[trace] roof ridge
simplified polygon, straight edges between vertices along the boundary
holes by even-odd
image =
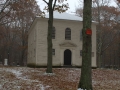
[[[68,20],[81,21],[83,20],[81,17],[67,13],[66,12],[60,13],[56,11],[53,12],[54,16],[53,15],[54,19],[61,19]],[[45,18],[49,18],[49,14],[48,13],[45,17]]]

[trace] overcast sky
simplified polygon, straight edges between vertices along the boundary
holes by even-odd
[[[68,13],[75,12],[75,10],[76,8],[81,6],[82,8],[82,3],[81,5],[79,4],[80,0],[74,0],[74,3],[73,0],[68,0],[64,3],[69,3],[70,10],[69,8],[68,12],[70,12]],[[38,2],[38,6],[39,5],[41,10],[43,10],[43,8],[47,5],[42,1],[44,0],[35,0]],[[114,5],[115,6],[116,5],[114,1],[115,0],[111,0],[111,1],[110,5]],[[47,1],[49,0],[45,0]]]

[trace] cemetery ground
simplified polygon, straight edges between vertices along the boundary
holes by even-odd
[[[80,68],[53,68],[53,70],[54,74],[46,74],[45,72],[46,68],[38,68],[20,67],[10,67],[0,66],[0,90],[77,90],[77,88],[80,76]],[[93,90],[120,90],[120,70],[108,69],[92,69],[92,80]]]

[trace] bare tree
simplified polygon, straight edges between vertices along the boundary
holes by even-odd
[[[27,55],[27,45],[28,31],[32,22],[33,22],[33,19],[40,14],[41,11],[40,10],[35,0],[18,0],[17,2],[13,2],[15,1],[13,0],[12,1],[10,5],[12,5],[10,9],[9,13],[7,13],[7,16],[9,16],[9,17],[5,17],[2,19],[6,18],[6,22],[1,24],[3,25],[1,26],[0,27],[1,28],[0,31],[1,31],[0,34],[1,38],[0,47],[1,51],[0,52],[1,52],[0,57],[1,55],[2,59],[7,58],[9,59],[9,65],[12,65],[13,62],[18,63],[21,65],[24,65],[26,63]],[[9,9],[8,6],[7,9]],[[5,12],[7,12],[6,9]],[[5,4],[4,2],[3,5]],[[3,15],[2,13],[1,15]],[[2,23],[2,20],[1,21]],[[2,53],[3,52],[5,53]]]
[[[56,0],[52,1],[54,0],[49,0],[48,2],[45,0],[43,0],[47,5],[46,11],[47,9],[49,12],[48,28],[47,41],[48,46],[47,49],[48,49],[47,52],[48,50],[47,55],[47,68],[46,72],[48,73],[52,73],[52,36],[53,22],[53,12],[54,10],[58,10],[59,12],[63,12],[67,10],[68,6],[68,5],[63,4],[62,6],[58,5],[56,5],[56,2],[58,1],[59,3],[64,1],[64,0]]]
[[[86,90],[92,90],[92,78],[91,73],[92,75],[91,68],[91,54],[92,46],[91,39],[91,35],[89,35],[85,32],[87,32],[87,29],[91,29],[92,14],[91,7],[92,9],[92,0],[84,0],[84,4],[83,15],[83,27],[82,31],[83,37],[83,44],[82,48],[83,46],[82,53],[82,62],[81,75],[78,87],[79,88]]]

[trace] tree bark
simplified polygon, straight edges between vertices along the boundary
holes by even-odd
[[[101,34],[102,36],[101,25],[100,14],[100,10],[99,1],[97,1],[98,9],[98,28],[97,32],[98,34],[97,39],[98,37],[97,46],[97,67],[100,68],[101,66],[102,60],[101,62],[102,52],[102,45]]]
[[[47,56],[48,54],[47,59],[47,68],[46,73],[52,73],[52,35],[53,21],[53,11],[52,4],[52,0],[49,0],[48,6],[49,8],[49,14],[48,27],[48,34],[47,39],[48,47],[47,50],[48,48]]]
[[[82,52],[83,50],[82,55],[82,63],[81,74],[80,81],[78,87],[79,88],[87,90],[92,90],[92,77],[91,72],[92,74],[91,67],[91,57],[92,43],[91,44],[92,40],[91,42],[91,37],[90,35],[86,35],[86,29],[90,28],[91,30],[91,18],[92,20],[91,14],[92,0],[84,0],[84,4],[83,15],[83,31],[82,29],[83,37],[83,48]]]

